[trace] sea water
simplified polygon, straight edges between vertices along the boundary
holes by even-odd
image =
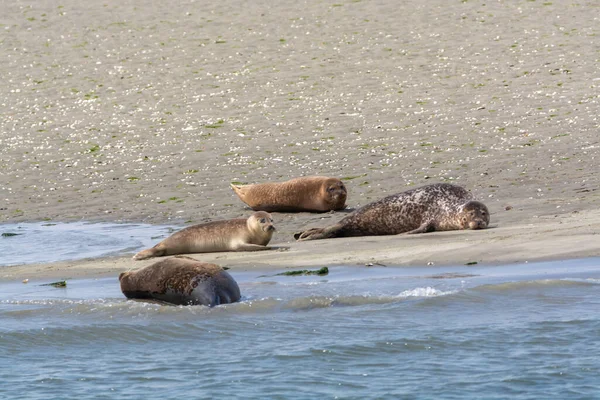
[[[202,306],[173,306],[128,300],[120,292],[117,278],[69,280],[65,289],[42,285],[46,281],[0,283],[0,399],[170,399],[181,398],[308,399],[327,398],[362,399],[600,399],[600,259],[587,259],[505,266],[331,267],[327,276],[280,276],[278,271],[228,271],[238,282],[243,296],[239,303],[210,308]]]
[[[61,223],[47,222],[34,222],[30,223],[0,224],[0,266],[34,263],[47,263],[59,261],[117,255],[136,251],[152,246],[182,227],[139,224],[94,223],[84,222]]]

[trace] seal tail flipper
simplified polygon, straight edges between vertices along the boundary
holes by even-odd
[[[151,248],[152,249],[147,249],[137,253],[133,257],[134,260],[142,260],[154,257],[153,253],[153,249]]]
[[[250,194],[250,190],[253,184],[245,185],[236,185],[232,183],[230,185],[233,190],[240,200],[251,208],[256,211],[274,211],[266,207],[264,207],[257,203],[255,199]]]
[[[230,185],[233,190],[239,198],[243,200],[246,194],[245,187],[249,185],[236,185],[232,183]]]
[[[143,260],[155,257],[157,257],[165,255],[165,250],[158,246],[160,245],[160,244],[148,249],[144,250],[134,255],[133,258],[135,260]]]
[[[332,238],[340,236],[339,233],[342,227],[338,224],[332,226],[324,228],[311,228],[305,231],[294,234],[294,238],[298,241],[314,240]]]

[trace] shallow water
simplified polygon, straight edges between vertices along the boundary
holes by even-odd
[[[199,398],[225,397],[250,398],[394,398],[579,399],[600,397],[598,381],[600,370],[600,260],[594,259],[496,267],[473,266],[404,268],[378,267],[332,267],[328,276],[276,277],[274,272],[230,272],[240,285],[243,296],[242,302],[213,308],[169,306],[126,300],[119,290],[117,278],[69,281],[66,289],[38,285],[42,282],[0,284],[0,356],[7,367],[0,369],[0,398],[50,399]]]
[[[181,227],[162,226],[142,224],[89,223],[85,222],[59,223],[39,222],[34,223],[0,224],[0,266],[34,263],[45,263],[68,260],[116,255],[138,251],[144,248],[152,246]]]

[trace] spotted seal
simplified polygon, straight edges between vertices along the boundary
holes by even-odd
[[[273,182],[245,185],[230,185],[241,200],[254,210],[260,210],[270,212],[297,212],[301,211],[324,212],[344,209],[347,196],[347,190],[344,184],[340,179],[321,176],[297,177],[284,182]]]
[[[231,251],[253,251],[270,249],[267,245],[271,239],[275,228],[270,214],[261,211],[253,213],[248,219],[235,219],[212,222],[190,226],[175,233],[151,248],[142,251],[133,256],[133,260],[142,260],[154,257],[179,254]]]
[[[437,231],[472,229],[485,229],[488,225],[490,220],[488,208],[482,203],[473,199],[472,194],[462,187],[444,183],[439,183],[425,186],[389,196],[363,206],[334,225],[323,228],[313,228],[293,235],[299,241],[339,237],[381,235],[393,235],[402,233],[413,234]]]
[[[221,267],[215,264],[205,263],[186,256],[175,256],[160,261],[135,271],[123,272],[119,276],[121,290],[126,297],[132,299],[141,299],[154,300],[179,305],[198,305],[215,306],[239,301],[241,296],[239,287],[235,280]]]

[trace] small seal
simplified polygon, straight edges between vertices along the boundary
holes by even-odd
[[[459,186],[444,183],[429,185],[388,196],[380,200],[365,205],[343,219],[338,223],[329,227],[321,228],[313,228],[293,235],[298,241],[352,236],[393,235],[402,233],[413,234],[437,231],[472,229],[483,229],[487,227],[490,219],[488,209],[483,203],[473,200],[471,193]]]
[[[344,209],[347,196],[347,190],[341,179],[319,176],[309,176],[296,178],[283,182],[276,183],[272,182],[246,185],[230,185],[241,200],[256,211],[279,212],[298,212],[302,211],[321,212]]]
[[[247,219],[235,219],[212,222],[190,226],[175,233],[151,248],[142,251],[133,256],[133,260],[142,260],[154,257],[179,254],[231,251],[253,251],[270,249],[267,245],[271,239],[275,228],[270,214],[263,212],[255,212]]]
[[[126,297],[132,299],[141,299],[154,300],[179,305],[205,305],[210,307],[240,301],[240,289],[235,280],[221,267],[215,264],[205,263],[186,256],[175,256],[160,261],[135,271],[120,273],[119,278],[121,290]]]

